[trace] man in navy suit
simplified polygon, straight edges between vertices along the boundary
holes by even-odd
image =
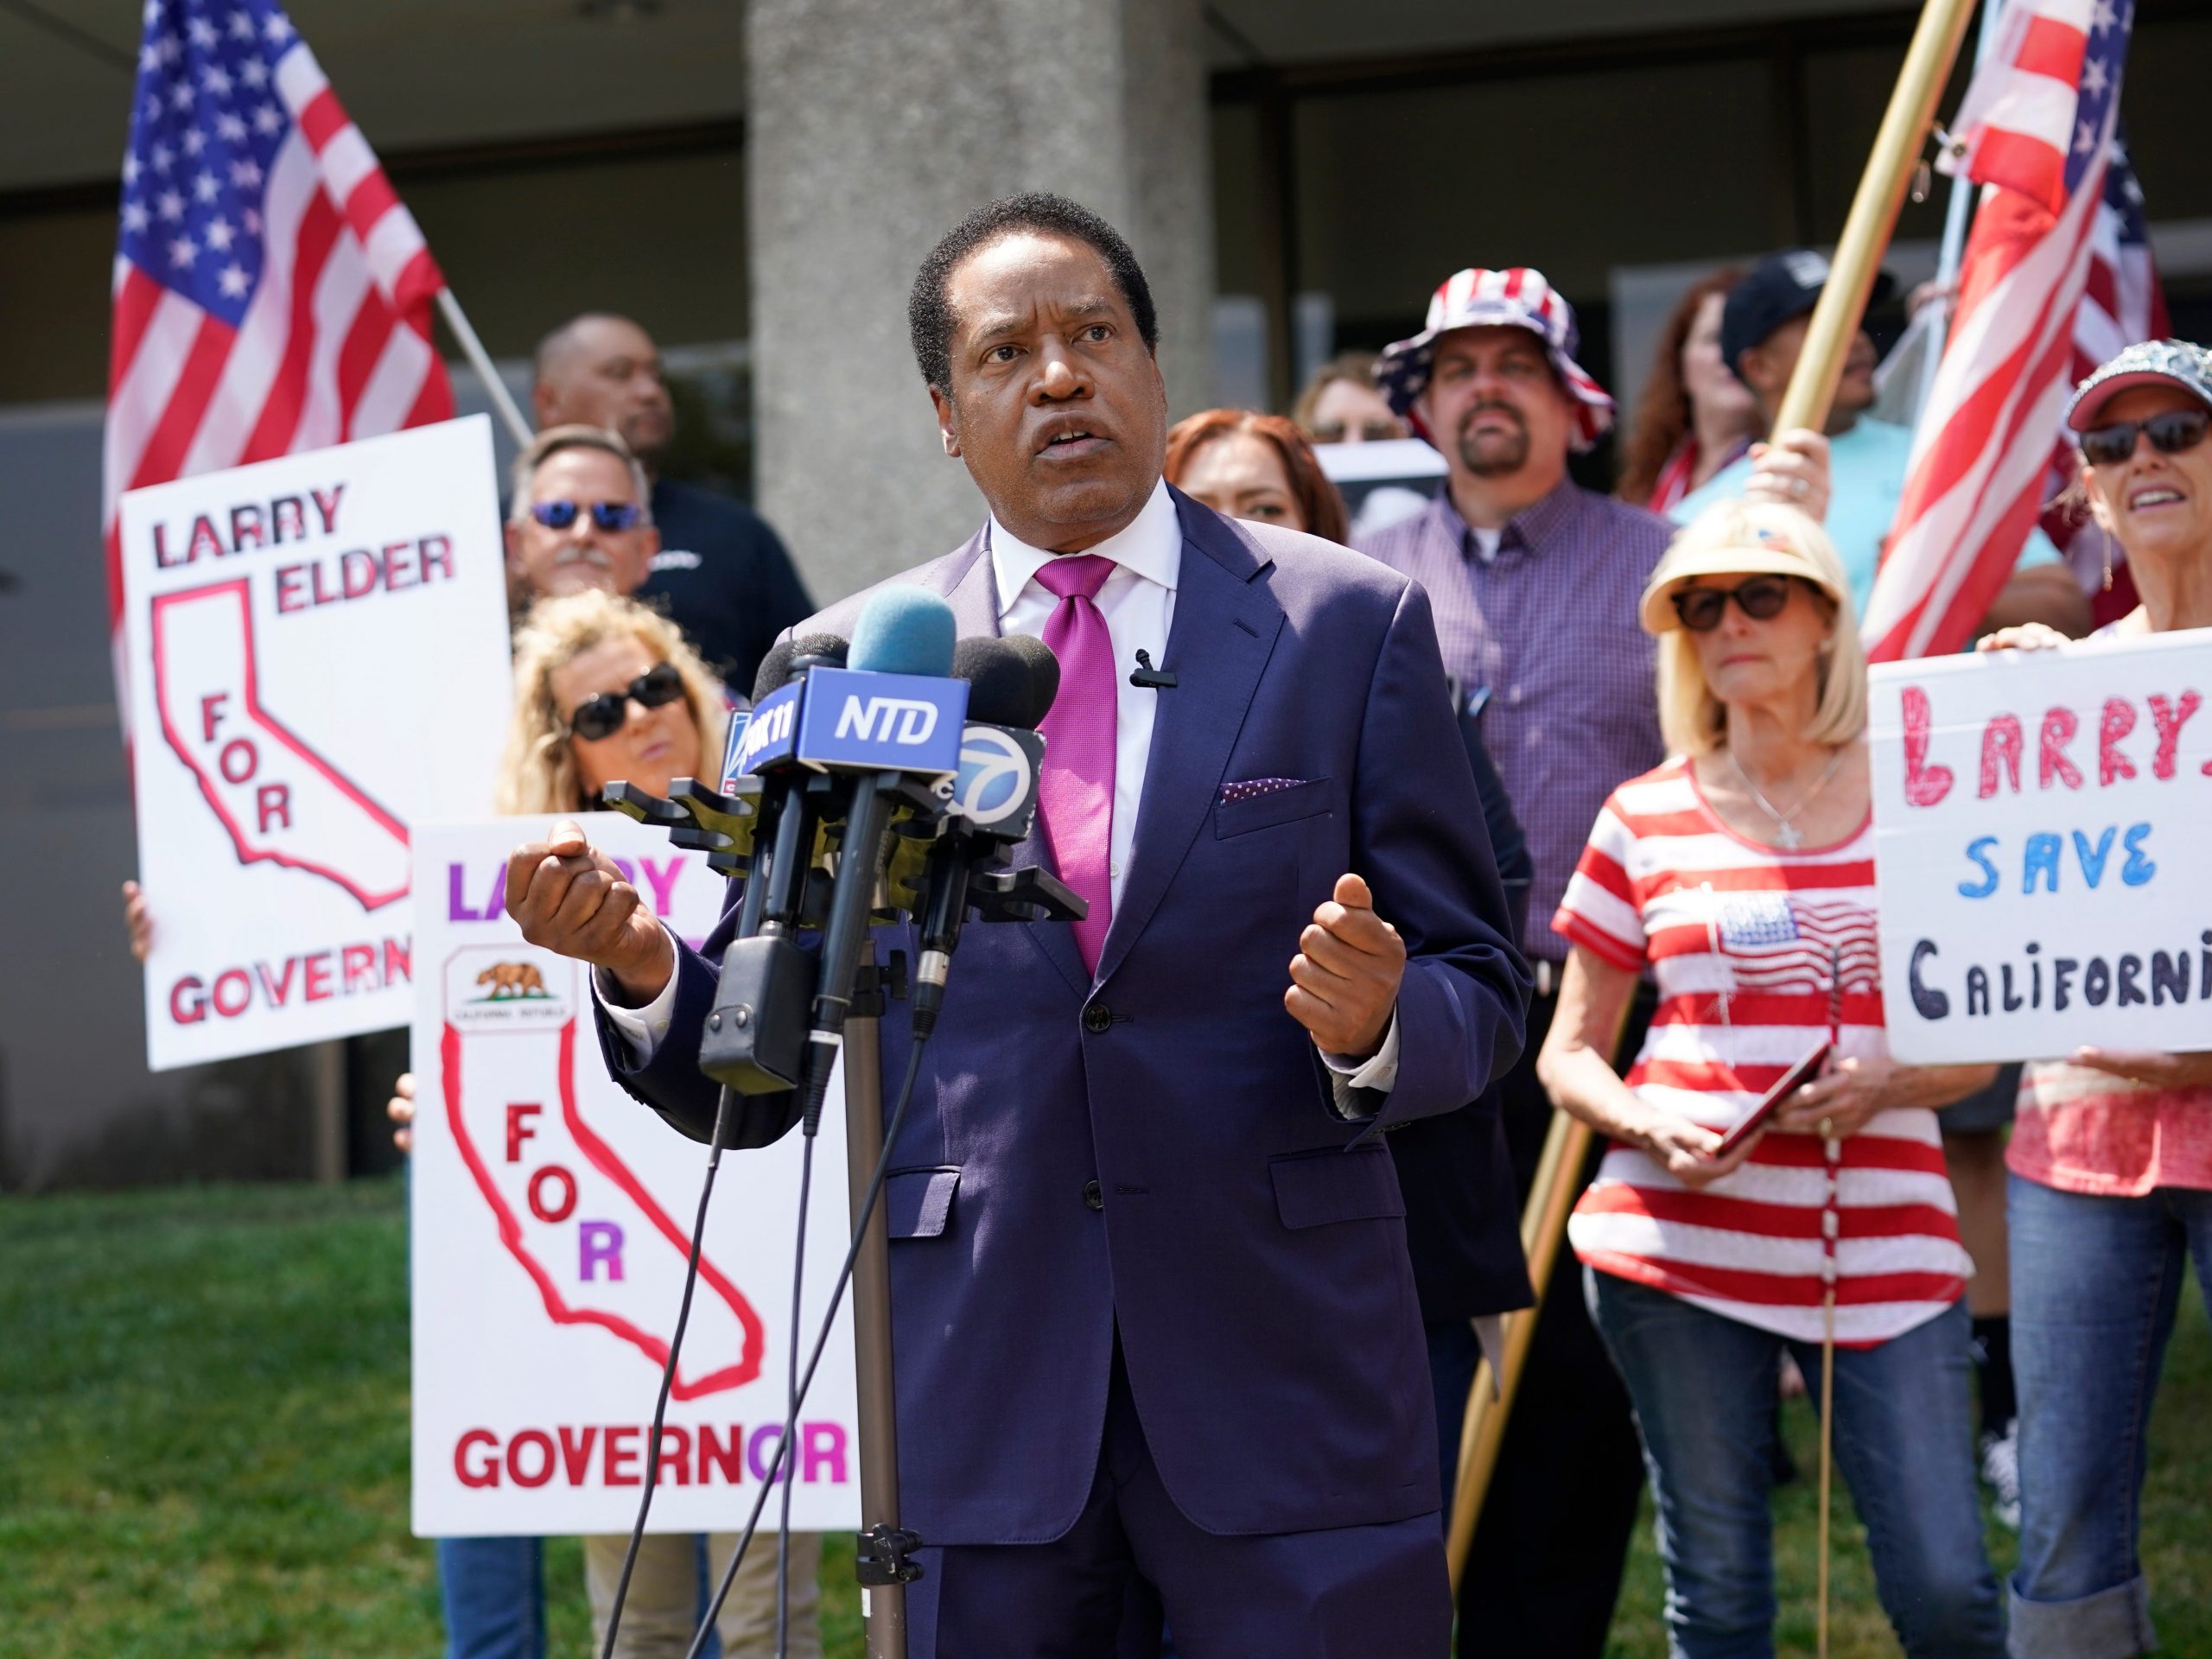
[[[965,634],[1039,633],[1061,655],[1033,857],[1091,901],[1089,920],[969,928],[887,1184],[903,1516],[929,1543],[908,1610],[916,1657],[1114,1655],[1132,1574],[1156,1590],[1184,1658],[1442,1655],[1450,1630],[1433,1401],[1397,1177],[1377,1129],[1465,1107],[1518,1052],[1529,976],[1516,954],[1421,589],[1383,567],[1317,538],[1221,518],[1161,481],[1166,413],[1150,293],[1122,238],[1073,202],[1029,195],[982,207],[945,237],[917,277],[910,321],[947,454],[963,460],[991,507],[989,523],[962,549],[898,579],[944,594]],[[717,1091],[697,1071],[697,1042],[730,919],[697,955],[660,929],[609,861],[564,825],[513,855],[506,891],[528,939],[594,963],[609,1067],[635,1096],[695,1139],[710,1134]],[[884,1074],[895,1087],[910,1040],[898,1019],[884,1022]],[[1138,650],[1176,679],[1168,689],[1130,683]],[[848,632],[863,594],[805,626]]]

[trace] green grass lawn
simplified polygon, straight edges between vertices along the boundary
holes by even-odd
[[[443,1650],[430,1550],[406,1532],[408,1374],[404,1218],[399,1184],[387,1179],[334,1189],[266,1185],[174,1189],[120,1195],[0,1200],[0,1654],[6,1659],[226,1659],[233,1655],[432,1656]],[[2212,1577],[2202,1570],[2212,1525],[2212,1334],[2192,1289],[2160,1399],[2145,1522],[2157,1614],[2167,1652],[2212,1655]],[[1777,1500],[1783,1651],[1812,1650],[1814,1500],[1809,1478]],[[1862,1541],[1840,1499],[1836,1597],[1839,1656],[1896,1652],[1874,1600]],[[1661,1656],[1660,1579],[1646,1528],[1640,1533],[1616,1623],[1612,1651],[1624,1659]],[[574,1541],[556,1541],[546,1554],[551,1652],[567,1659],[589,1651],[580,1557]],[[859,1659],[861,1643],[849,1545],[834,1541],[824,1573],[831,1659]],[[1814,1424],[1800,1406],[1785,1421],[1801,1467],[1814,1468]],[[2010,1537],[1991,1530],[2000,1572],[2010,1566]]]

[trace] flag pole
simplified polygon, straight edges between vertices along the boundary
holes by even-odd
[[[436,296],[439,310],[474,371],[477,373],[496,412],[518,446],[527,448],[534,435],[449,288],[441,286]]]
[[[1466,1405],[1447,1541],[1447,1562],[1455,1600],[1522,1374],[1591,1143],[1592,1131],[1587,1125],[1555,1108],[1524,1211],[1521,1235],[1536,1300],[1529,1306],[1504,1315],[1500,1370],[1493,1389],[1489,1360],[1481,1362]]]
[[[1963,173],[1955,176],[1948,204],[1936,276],[1937,296],[1930,303],[1934,313],[1925,341],[1916,418],[1929,407],[1955,302],[1955,288],[1959,276],[1976,187]],[[1983,0],[1975,57],[1977,73],[1992,50],[2003,0]]]
[[[1976,0],[1927,0],[1849,211],[1827,279],[1812,316],[1805,344],[1777,414],[1774,429],[1824,427],[1849,349],[1859,327],[1878,270]]]
[[[1555,1107],[1525,1201],[1520,1236],[1535,1300],[1529,1307],[1504,1314],[1499,1363],[1494,1383],[1489,1359],[1479,1362],[1465,1410],[1452,1508],[1447,1529],[1447,1567],[1455,1603],[1478,1522],[1571,1212],[1582,1186],[1582,1175],[1593,1136],[1589,1125]],[[1626,1075],[1620,1049],[1634,1005],[1632,997],[1622,1003],[1606,1052],[1618,1071]]]

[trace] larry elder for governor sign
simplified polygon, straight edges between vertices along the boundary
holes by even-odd
[[[514,819],[423,828],[416,836],[416,1104],[412,1176],[413,1528],[420,1536],[626,1532],[636,1517],[655,1396],[673,1329],[707,1151],[624,1093],[606,1075],[582,964],[525,944],[501,905],[506,855],[549,821]],[[801,1138],[796,1130],[772,1147],[725,1154],[716,1182],[694,1300],[663,1433],[664,1466],[650,1525],[672,1532],[738,1528],[772,1463],[785,1414]],[[803,1530],[856,1528],[859,1472],[850,1324],[842,1314],[799,1419],[792,1519]],[[681,936],[697,942],[718,918],[724,883],[702,859],[625,817],[598,814],[581,820],[592,842],[624,864],[641,895]],[[849,1236],[841,1087],[835,1084],[815,1153],[802,1343],[810,1347]]]
[[[134,491],[122,498],[120,530],[139,855],[155,934],[145,982],[149,1064],[156,1070],[404,1024],[413,1012],[410,826],[417,817],[487,812],[510,702],[504,562],[488,420],[477,416]]]
[[[2057,1058],[2081,1046],[2190,1052],[2212,1044],[2212,631],[2154,636],[2130,645],[1946,658],[1880,666],[1872,671],[1871,730],[1885,1008],[1891,1046],[1899,1059],[1923,1064]]]

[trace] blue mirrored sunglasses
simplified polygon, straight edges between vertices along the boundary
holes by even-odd
[[[625,502],[595,502],[588,506],[593,524],[601,531],[620,531],[635,528],[642,519],[642,509],[636,504]],[[533,503],[530,510],[531,517],[540,524],[557,531],[572,528],[585,505],[572,500],[552,500]]]

